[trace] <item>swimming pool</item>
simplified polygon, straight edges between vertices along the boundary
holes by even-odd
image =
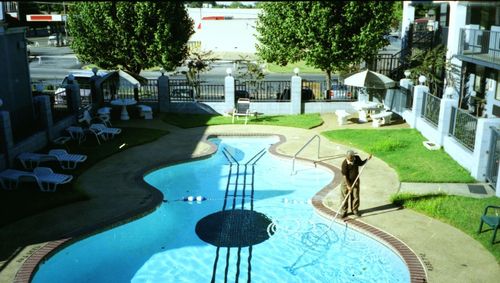
[[[144,180],[164,193],[164,203],[152,213],[140,219],[79,241],[61,250],[42,264],[33,278],[33,282],[233,282],[241,281],[273,282],[410,282],[409,271],[398,255],[384,245],[341,224],[334,223],[317,215],[310,204],[310,200],[317,191],[333,180],[332,172],[322,168],[315,168],[310,164],[296,164],[296,174],[291,174],[291,162],[281,160],[270,155],[266,149],[278,141],[277,137],[248,137],[242,138],[225,137],[210,139],[218,146],[218,150],[211,158],[166,167],[147,174]]]

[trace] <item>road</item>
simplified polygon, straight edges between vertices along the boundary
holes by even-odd
[[[28,46],[32,56],[36,56],[34,60],[29,64],[32,81],[41,81],[52,84],[58,84],[71,72],[81,71],[82,63],[78,61],[72,50],[67,46],[61,47],[47,46],[48,37],[29,38],[32,42],[37,42],[39,46]],[[200,75],[202,81],[209,81],[218,82],[223,81],[226,74],[226,68],[232,68],[234,73],[234,66],[232,62],[228,61],[219,61],[212,64],[212,69],[208,72]],[[292,74],[280,74],[274,73],[265,75],[265,80],[289,80]],[[300,74],[303,79],[316,81],[325,80],[325,74]],[[392,40],[390,45],[380,52],[389,53],[397,52],[399,48],[398,41]],[[161,75],[159,71],[142,71],[141,75],[149,79],[157,78]],[[174,79],[183,79],[186,77],[181,74],[175,75],[171,72],[165,73]]]

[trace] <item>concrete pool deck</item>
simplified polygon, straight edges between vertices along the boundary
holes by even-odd
[[[61,241],[107,227],[120,220],[154,209],[161,196],[146,186],[140,190],[137,185],[146,169],[152,169],[166,163],[175,163],[189,158],[202,156],[212,151],[211,146],[203,142],[202,138],[210,134],[279,134],[286,137],[286,142],[277,148],[277,152],[291,157],[313,136],[324,131],[342,128],[371,128],[371,123],[359,124],[351,122],[344,126],[337,126],[335,114],[324,114],[323,118],[325,122],[322,126],[311,130],[272,126],[240,125],[227,125],[188,129],[180,129],[157,120],[134,120],[113,122],[116,127],[129,126],[168,129],[171,133],[154,142],[125,150],[98,163],[79,177],[76,184],[84,189],[92,196],[91,200],[60,207],[22,220],[2,228],[0,242],[10,241],[13,256],[0,272],[0,282],[25,282],[29,275],[25,273],[27,267],[22,265],[27,259],[43,252],[46,242]],[[401,184],[394,170],[375,156],[367,165],[361,177],[361,211],[363,215],[359,220],[382,230],[406,243],[420,259],[426,268],[428,282],[496,282],[500,276],[500,267],[491,253],[469,236],[451,226],[410,210],[394,207],[389,202],[389,196],[399,190],[416,192],[438,190],[437,186],[430,184]],[[320,135],[321,143],[319,160],[330,165],[339,167],[348,147],[333,143]],[[326,203],[335,210],[340,203],[338,187],[327,196]],[[300,157],[316,160],[317,148],[314,142],[301,153]],[[464,184],[441,186],[451,193],[466,194],[461,188]],[[408,128],[405,123],[396,124],[382,128]],[[361,157],[365,158],[368,154],[358,150]]]

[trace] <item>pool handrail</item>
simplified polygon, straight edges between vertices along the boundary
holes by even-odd
[[[316,134],[303,145],[302,148],[297,151],[293,157],[292,166],[292,170],[291,175],[293,175],[295,174],[294,165],[295,167],[295,162],[296,158],[300,152],[305,149],[307,145],[308,145],[316,138],[318,138],[318,146],[317,155],[317,159],[319,159],[320,147],[320,139],[319,135]]]

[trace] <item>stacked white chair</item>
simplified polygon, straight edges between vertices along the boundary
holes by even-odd
[[[97,110],[97,114],[100,119],[108,126],[112,126],[110,121],[111,119],[111,108],[109,107],[102,107]]]

